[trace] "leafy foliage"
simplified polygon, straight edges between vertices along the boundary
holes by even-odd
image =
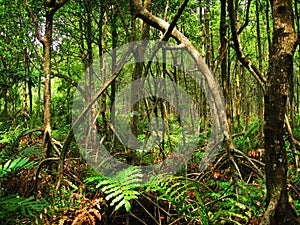
[[[17,158],[13,160],[9,160],[5,163],[0,165],[0,178],[4,177],[6,175],[19,169],[26,169],[31,168],[34,164],[35,166],[35,162],[29,162],[29,158]]]
[[[105,195],[106,195],[105,199],[110,202],[110,206],[114,206],[115,212],[123,206],[125,206],[127,212],[129,212],[131,208],[130,200],[137,199],[140,193],[136,190],[141,186],[142,176],[140,167],[130,167],[119,172],[112,178],[108,178],[101,176],[90,177],[85,180],[88,182],[92,182],[97,181],[96,188],[101,188]]]
[[[156,75],[170,79],[184,89],[194,102],[196,110],[200,117],[200,134],[198,138],[198,145],[193,158],[176,176],[156,176],[145,184],[140,184],[143,178],[140,167],[131,167],[119,172],[111,178],[93,174],[85,161],[80,158],[77,143],[72,142],[64,164],[62,173],[58,174],[54,165],[50,163],[39,169],[37,193],[42,200],[37,200],[32,197],[34,190],[32,182],[36,169],[35,162],[43,159],[45,153],[41,135],[26,139],[24,133],[29,130],[43,127],[43,85],[45,81],[43,67],[43,47],[35,37],[33,22],[26,9],[24,1],[8,1],[0,0],[0,29],[0,187],[0,224],[96,224],[106,216],[121,218],[125,215],[140,217],[146,212],[155,216],[157,224],[255,224],[252,219],[260,219],[264,210],[265,186],[254,170],[250,170],[251,165],[240,154],[231,153],[246,183],[233,181],[230,164],[225,149],[221,150],[214,165],[210,165],[206,171],[197,171],[213,129],[211,113],[206,96],[196,82],[184,70],[184,60],[175,62],[176,67],[152,62],[147,75],[142,71],[141,76]],[[98,87],[87,75],[94,75],[104,81],[110,79],[105,75],[111,73],[117,65],[106,66],[106,62],[110,61],[109,57],[104,57],[93,72],[85,71],[90,64],[96,63],[98,57],[112,48],[141,38],[142,32],[139,22],[134,25],[130,12],[130,2],[123,0],[118,1],[69,1],[56,12],[53,23],[53,39],[51,55],[51,123],[52,135],[58,155],[60,150],[58,142],[63,143],[72,126],[72,114],[73,96],[82,75],[86,77],[83,93],[93,86]],[[182,32],[199,51],[219,82],[224,84],[224,96],[226,101],[234,147],[250,157],[262,169],[262,155],[254,158],[252,153],[261,149],[263,144],[261,109],[263,109],[263,95],[257,82],[237,59],[238,55],[227,42],[226,53],[219,49],[221,24],[220,25],[221,1],[189,1],[175,27]],[[160,99],[150,97],[138,103],[140,110],[124,115],[129,123],[133,115],[138,116],[138,140],[145,142],[144,146],[137,150],[138,165],[154,164],[168,158],[182,142],[182,125],[186,122],[179,115],[177,108]],[[244,55],[253,65],[257,64],[263,74],[268,70],[269,58],[267,50],[270,46],[268,41],[272,36],[273,23],[269,9],[264,1],[250,2],[249,21],[246,21],[247,1],[240,1],[235,10],[236,15],[240,20],[240,26],[247,25],[239,35]],[[110,152],[121,160],[128,160],[123,152],[127,149],[113,133],[113,118],[118,111],[113,110],[114,99],[127,84],[133,80],[132,73],[133,64],[122,69],[118,78],[106,90],[98,101],[101,105],[95,114],[96,127],[102,142]],[[290,105],[287,113],[291,119],[294,138],[300,141],[299,86],[299,55],[300,51],[296,51],[294,59],[294,85],[289,85],[289,95],[295,92],[295,97],[289,96]],[[286,138],[286,147],[288,154],[288,182],[289,194],[293,197],[297,212],[300,213],[300,184],[299,167],[295,164],[298,146],[295,152],[290,140]],[[181,1],[153,1],[150,8],[152,13],[170,22],[177,12]],[[157,141],[147,142],[151,133],[148,124],[151,119],[164,115],[164,119],[166,134],[162,142]],[[38,30],[44,38],[45,11],[43,2],[28,0],[29,4],[37,21]],[[149,30],[149,40],[159,40],[160,30],[153,28]],[[262,53],[259,57],[257,26],[256,21],[260,23],[261,49]],[[56,183],[61,174],[61,188],[57,192]],[[222,60],[226,61],[226,74],[223,74]],[[107,218],[109,224],[120,224],[120,220],[114,221]],[[227,31],[228,40],[232,40],[231,28]],[[231,24],[228,15],[225,22],[226,27]],[[163,213],[167,221],[158,221]],[[150,149],[145,147],[147,143],[155,146]],[[170,38],[170,42],[178,43],[175,39]],[[171,55],[177,55],[175,48]],[[121,62],[117,53],[117,63]],[[257,2],[259,9],[254,8]],[[74,158],[79,161],[72,162]]]
[[[209,220],[213,223],[219,224],[223,224],[227,222],[240,225],[249,223],[253,218],[259,218],[263,212],[264,208],[262,201],[265,197],[265,189],[262,188],[263,184],[248,185],[250,184],[240,183],[238,187],[239,193],[234,195],[234,187],[231,182],[227,181],[228,182],[211,181],[209,184],[219,186],[220,190],[216,192],[207,193],[209,199],[211,199],[208,205],[209,207]]]
[[[153,192],[158,194],[157,199],[158,200],[166,199],[174,208],[182,219],[188,222],[193,223],[197,222],[204,225],[208,224],[207,215],[207,210],[202,199],[196,182],[187,181],[183,178],[185,177],[167,176],[163,175],[152,178],[147,184],[146,192]]]
[[[2,221],[2,224],[14,224],[18,218],[24,217],[26,218],[30,217],[34,218],[39,215],[43,208],[47,206],[49,204],[45,201],[38,201],[34,198],[32,197],[24,198],[14,195],[10,195],[12,196],[7,196],[0,198],[0,221]]]

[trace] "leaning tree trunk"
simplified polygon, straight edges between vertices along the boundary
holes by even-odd
[[[296,219],[296,215],[288,201],[287,184],[287,160],[284,137],[285,132],[284,121],[286,110],[288,86],[289,77],[293,74],[293,56],[297,41],[293,25],[293,21],[292,0],[273,0],[271,4],[273,16],[273,32],[272,43],[270,47],[269,64],[267,85],[265,97],[265,126],[264,130],[265,136],[265,148],[266,154],[265,159],[266,165],[265,169],[266,173],[267,197],[266,201],[268,206],[264,217],[261,224],[290,224],[300,224]]]

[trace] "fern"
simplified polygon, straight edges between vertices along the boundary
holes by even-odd
[[[115,211],[119,210],[123,205],[128,213],[131,209],[130,199],[137,199],[140,192],[136,191],[141,185],[142,178],[143,176],[139,167],[134,167],[132,166],[119,172],[112,178],[107,178],[102,176],[98,176],[90,177],[85,180],[88,182],[99,182],[96,186],[97,189],[101,189],[106,196],[105,199],[110,202],[110,206],[114,206]]]
[[[202,200],[201,196],[198,192],[196,183],[192,182],[183,181],[184,177],[179,177],[171,176],[165,177],[165,175],[161,175],[150,179],[147,185],[145,192],[157,192],[158,196],[157,195],[157,200],[165,199],[171,203],[180,216],[189,222],[195,222],[201,220],[201,224],[208,224],[207,218],[206,208]],[[195,200],[191,201],[191,195],[195,195]]]
[[[26,169],[31,168],[34,164],[35,166],[35,162],[28,162],[29,160],[29,158],[17,158],[13,160],[8,160],[6,163],[2,164],[0,164],[0,178],[4,177],[6,174],[10,173],[19,169]]]
[[[17,153],[18,155],[18,150],[19,144],[20,146],[21,139],[26,131],[27,130],[12,130],[14,131],[10,131],[3,133],[5,134],[0,134],[0,144],[7,143],[9,144],[0,152],[0,163],[2,163],[10,159],[16,158]]]
[[[264,188],[260,185],[248,185],[247,183],[241,182],[239,184],[239,195],[232,194],[234,191],[234,187],[231,182],[224,182],[216,181],[215,184],[217,187],[218,192],[214,193],[209,193],[211,192],[204,193],[204,197],[210,199],[215,199],[207,204],[209,209],[209,220],[211,224],[219,224],[223,221],[230,222],[230,224],[249,224],[251,221],[251,219],[260,218],[264,210],[263,205],[261,205],[261,201],[265,198]]]
[[[19,217],[23,216],[30,217],[34,218],[35,217],[41,212],[44,207],[48,206],[48,203],[45,201],[40,201],[34,200],[36,199],[32,197],[24,198],[14,195],[9,195],[11,196],[7,196],[0,198],[0,222],[2,222],[2,224],[15,224],[15,220]]]

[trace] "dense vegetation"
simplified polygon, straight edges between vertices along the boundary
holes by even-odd
[[[0,112],[0,224],[9,224],[204,224],[299,224],[297,217],[300,212],[300,105],[299,0],[281,0],[262,1],[240,0],[159,1],[91,0],[22,0],[10,1],[0,0]],[[139,83],[130,84],[141,79],[153,85],[146,89]],[[147,92],[146,97],[139,99],[139,88]],[[157,41],[169,42],[169,46],[157,44]],[[111,156],[119,161],[110,164]],[[130,49],[129,43],[138,42]],[[81,125],[75,121],[81,116]],[[127,136],[129,129],[133,136]]]

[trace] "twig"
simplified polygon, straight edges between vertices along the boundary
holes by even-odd
[[[251,157],[249,157],[241,151],[237,149],[234,149],[235,152],[239,154],[244,158],[253,166],[257,173],[261,178],[265,178],[264,177],[261,171],[260,170],[250,158]]]
[[[142,224],[147,225],[147,223],[145,222],[137,216],[135,215],[130,211],[130,216],[131,216],[140,221]]]
[[[149,211],[137,200],[136,201],[143,209],[155,222],[155,223],[159,225],[159,223]]]
[[[164,212],[167,216],[171,217],[173,216],[158,204],[155,202],[149,197],[145,194],[142,194],[143,198],[144,197],[154,205]]]

